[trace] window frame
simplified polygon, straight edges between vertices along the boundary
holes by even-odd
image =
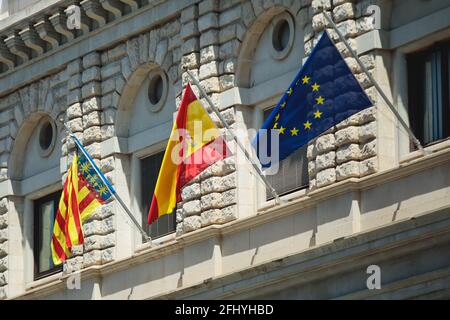
[[[161,155],[161,163],[162,163],[166,149],[161,150],[155,150],[154,152],[143,155],[138,158],[139,162],[139,170],[140,180],[139,187],[140,193],[139,206],[142,212],[142,227],[153,240],[160,240],[165,237],[169,236],[175,233],[177,224],[176,219],[176,207],[173,213],[169,214],[168,216],[172,215],[173,223],[175,228],[166,233],[157,235],[152,235],[151,230],[151,225],[148,225],[147,222],[148,210],[146,213],[146,208],[144,204],[144,188],[143,188],[145,181],[147,181],[143,175],[143,164],[145,159],[159,155]],[[153,192],[148,200],[150,204],[154,193],[154,188]],[[158,176],[160,171],[161,165],[158,169]],[[159,219],[153,223],[159,223]],[[156,186],[157,178],[156,176],[155,186]]]
[[[418,139],[425,146],[429,146],[437,144],[450,138],[450,97],[449,88],[450,84],[449,65],[450,38],[435,43],[421,50],[410,53],[406,56],[407,64],[407,77],[408,99],[408,115],[411,128]],[[424,143],[424,126],[423,113],[426,106],[423,104],[425,91],[421,88],[422,83],[418,80],[418,75],[421,80],[425,75],[425,70],[424,65],[426,57],[435,52],[439,52],[443,55],[441,57],[442,91],[442,114],[443,138]],[[414,151],[418,148],[414,143],[410,142],[410,151]]]
[[[302,190],[306,190],[309,188],[310,182],[308,168],[308,163],[309,161],[307,157],[307,144],[301,148],[298,149],[286,158],[284,160],[280,161],[280,164],[296,153],[303,148],[305,148],[306,173],[307,179],[307,183],[282,192],[279,192],[276,188],[276,187],[272,185],[272,186],[275,190],[279,196],[284,196],[289,195]],[[276,105],[272,105],[263,109],[262,110],[263,118],[262,120],[264,124],[264,122],[270,114],[272,110],[276,107]],[[266,203],[274,199],[274,196],[265,187],[265,201]],[[272,181],[269,177],[268,181],[272,184]],[[266,117],[266,113],[268,113],[267,115]]]
[[[41,227],[42,220],[40,218],[40,211],[41,205],[52,200],[54,204],[54,208],[57,210],[59,203],[60,195],[63,190],[60,190],[37,199],[33,201],[33,208],[34,212],[33,219],[33,258],[34,267],[33,276],[34,281],[59,273],[63,270],[63,264],[54,267],[48,270],[40,272],[39,269],[39,246]],[[56,212],[53,213],[56,215]]]

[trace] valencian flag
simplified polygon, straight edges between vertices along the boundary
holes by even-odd
[[[115,192],[113,187],[109,183],[94,162],[77,138],[73,136],[76,143],[76,151],[65,182],[54,224],[52,242],[51,244],[53,261],[55,265],[60,264],[72,255],[72,250],[73,246],[80,245],[84,243],[82,224],[94,211],[94,210],[107,201],[112,197],[111,192]]]
[[[276,129],[279,137],[279,161],[283,160],[296,150],[333,126],[354,114],[371,106],[372,103],[354,76],[343,58],[325,31],[311,53],[309,57],[279,102],[258,132],[253,143],[263,167],[269,167],[274,164],[272,157],[271,143],[267,143],[267,150],[263,147],[265,137],[268,137],[266,129]]]
[[[189,83],[188,84],[184,93],[162,162],[157,181],[148,216],[148,223],[150,224],[161,216],[172,213],[176,207],[176,203],[181,200],[181,188],[209,166],[214,163],[229,156],[231,152],[229,150],[224,139],[212,120],[195,95]]]

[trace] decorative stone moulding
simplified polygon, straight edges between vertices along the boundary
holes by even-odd
[[[160,111],[163,107],[166,101],[168,93],[168,86],[169,88],[168,78],[165,72],[161,68],[157,68],[149,73],[148,77],[150,81],[148,90],[149,100],[151,106],[150,110],[155,113]],[[161,81],[160,85],[162,85],[162,89],[159,97],[156,97],[156,100],[151,97],[152,95],[156,94],[157,89],[158,81]]]
[[[135,0],[86,0],[78,1],[69,0],[60,2],[64,7],[49,8],[26,19],[7,27],[0,35],[0,73],[13,70],[16,67],[40,56],[51,50],[55,50],[61,45],[72,41],[76,38],[88,34],[96,29],[101,28],[107,24],[137,10],[141,7],[150,3],[146,0],[139,1]],[[76,21],[78,25],[76,28],[70,25],[75,21],[74,14],[77,14]]]
[[[295,26],[293,17],[289,13],[285,11],[273,18],[270,28],[270,32],[272,43],[271,51],[271,55],[274,59],[281,60],[286,58],[289,54],[293,46],[294,41],[295,37]],[[283,32],[289,32],[287,42],[282,44],[283,40]]]

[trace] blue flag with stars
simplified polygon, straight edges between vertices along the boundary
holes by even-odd
[[[269,129],[276,133],[279,138],[279,162],[301,147],[330,128],[354,114],[371,106],[372,103],[355,77],[330,38],[325,30],[309,57],[277,105],[266,120],[254,139],[253,144],[263,168],[272,166],[276,157],[272,156],[272,144],[267,141],[259,141],[270,138]]]

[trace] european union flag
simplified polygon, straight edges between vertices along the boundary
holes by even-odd
[[[279,161],[283,160],[296,150],[333,126],[354,114],[373,105],[370,100],[354,76],[343,58],[325,31],[311,53],[309,57],[279,102],[258,132],[253,143],[263,167],[269,167],[273,164],[271,143],[267,142],[267,150],[263,150],[265,141],[260,144],[261,140],[266,139],[268,131],[261,129],[275,129],[279,137]]]

